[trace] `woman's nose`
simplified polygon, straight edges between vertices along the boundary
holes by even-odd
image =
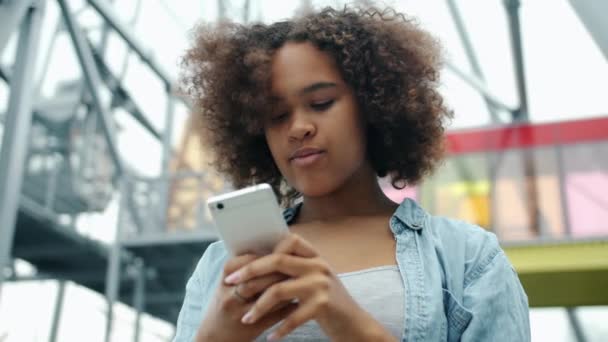
[[[314,136],[316,133],[316,127],[314,123],[310,118],[306,118],[305,115],[295,115],[294,120],[291,126],[289,135],[291,140],[302,140]]]

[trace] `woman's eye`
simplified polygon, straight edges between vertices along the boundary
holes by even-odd
[[[281,122],[287,118],[288,114],[286,113],[282,113],[277,115],[272,116],[270,120],[271,120],[272,123],[277,123]]]
[[[313,103],[310,105],[313,110],[318,111],[323,111],[329,108],[334,102],[333,98],[332,100],[330,100],[319,102]]]

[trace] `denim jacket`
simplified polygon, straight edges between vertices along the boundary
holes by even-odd
[[[405,287],[404,341],[530,341],[528,300],[516,273],[499,244],[495,235],[465,222],[433,216],[427,213],[412,200],[406,199],[398,208],[390,220],[390,228],[396,240],[396,259]],[[186,286],[186,295],[179,315],[174,342],[192,341],[213,295],[219,283],[228,254],[222,242],[214,242],[204,253]],[[288,222],[292,219],[293,213],[288,210],[286,217]]]

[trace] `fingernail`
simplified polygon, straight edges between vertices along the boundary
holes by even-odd
[[[279,339],[278,333],[274,332],[272,333],[271,334],[267,336],[267,341],[271,342],[278,341]]]
[[[237,282],[240,278],[240,274],[237,270],[237,272],[235,272],[226,277],[224,281],[227,283],[229,283],[233,284]]]
[[[244,324],[248,324],[253,322],[253,315],[252,311],[249,311],[243,316],[241,322]]]

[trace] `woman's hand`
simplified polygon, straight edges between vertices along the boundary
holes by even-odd
[[[225,278],[225,283],[238,285],[259,277],[275,273],[283,273],[291,278],[272,285],[260,296],[252,307],[242,318],[242,322],[247,325],[256,324],[267,317],[278,304],[297,300],[298,306],[268,338],[273,341],[284,337],[299,326],[312,319],[316,320],[327,335],[334,341],[363,341],[376,340],[388,336],[388,332],[356,303],[333,272],[328,264],[307,241],[291,233],[277,245],[272,254],[257,259],[245,265]]]
[[[244,325],[241,321],[243,314],[248,311],[259,294],[275,283],[285,280],[286,276],[276,273],[269,273],[259,277],[253,277],[248,281],[237,286],[220,284],[208,311],[198,330],[196,342],[209,341],[217,342],[230,341],[251,341],[292,312],[298,306],[287,301],[277,303],[276,307],[271,309],[266,317],[255,324]],[[232,258],[225,263],[223,277],[260,257],[249,254]]]

